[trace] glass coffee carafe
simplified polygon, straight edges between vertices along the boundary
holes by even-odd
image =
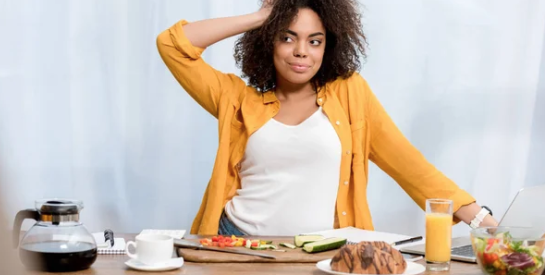
[[[49,200],[38,200],[35,204],[35,209],[22,210],[17,213],[14,224],[14,247],[19,246],[19,253],[22,263],[29,269],[53,272],[75,271],[87,269],[95,262],[97,255],[97,246],[93,237],[79,221],[79,214],[83,206],[83,202],[75,200],[53,199]],[[21,241],[19,236],[22,224],[25,219],[33,219],[37,221],[26,233]]]

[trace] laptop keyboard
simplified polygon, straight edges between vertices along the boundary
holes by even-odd
[[[452,248],[451,253],[451,254],[459,256],[469,257],[473,257],[475,256],[471,245],[467,245],[463,246],[457,247]]]

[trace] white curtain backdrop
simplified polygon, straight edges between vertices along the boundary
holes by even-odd
[[[108,228],[121,232],[137,232],[146,228],[169,229],[188,229],[197,210],[210,175],[217,147],[217,121],[205,112],[184,92],[164,66],[156,50],[155,37],[180,19],[194,20],[252,12],[258,8],[257,0],[82,0],[78,1],[0,0],[0,176],[4,186],[1,192],[7,203],[3,208],[12,218],[19,209],[32,207],[35,199],[47,197],[79,198],[86,204],[81,216],[90,231],[99,231]],[[367,62],[361,72],[403,132],[439,169],[501,216],[517,191],[524,186],[545,184],[545,1],[481,0],[477,1],[415,0],[365,0],[363,21],[370,45]],[[424,233],[423,213],[393,180],[373,165],[370,173],[369,198],[377,230],[416,235]],[[211,47],[205,53],[204,58],[218,69],[239,73],[232,58],[234,37]],[[454,235],[465,234],[469,227],[457,224]]]

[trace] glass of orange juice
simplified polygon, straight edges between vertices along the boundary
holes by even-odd
[[[453,204],[452,200],[440,199],[428,199],[426,202],[426,228],[425,251],[425,257],[427,265],[427,269],[431,271],[446,271],[450,270],[452,236],[453,214]]]

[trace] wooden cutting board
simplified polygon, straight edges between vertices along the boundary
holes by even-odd
[[[236,247],[235,249],[246,251],[253,251],[266,254],[274,255],[277,259],[270,259],[254,256],[236,254],[211,251],[180,248],[177,249],[178,256],[183,257],[185,261],[191,262],[214,263],[316,263],[323,260],[332,258],[338,250],[333,250],[317,253],[310,253],[304,252],[301,248],[291,249],[277,245],[282,242],[293,243],[293,238],[287,239],[274,239],[268,238],[265,240],[272,240],[274,245],[276,245],[278,249],[284,250],[287,252],[277,252],[269,250],[253,250],[242,247]],[[198,243],[200,240],[187,240]]]

